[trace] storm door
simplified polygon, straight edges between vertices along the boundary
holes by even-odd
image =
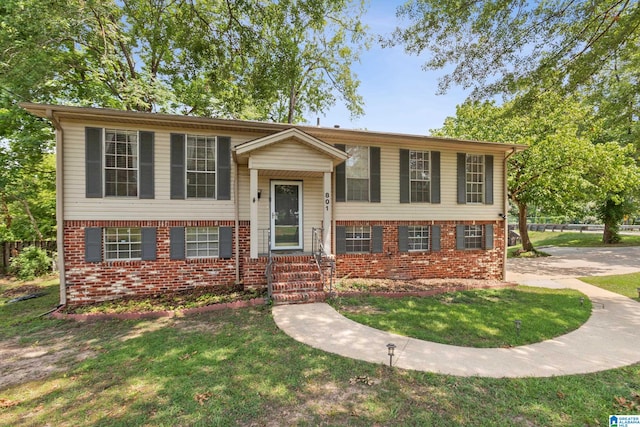
[[[302,212],[302,181],[271,181],[271,245],[273,250],[300,250],[303,248],[302,231],[303,217]]]

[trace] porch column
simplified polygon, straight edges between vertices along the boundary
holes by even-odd
[[[250,205],[250,257],[254,259],[258,257],[259,250],[258,210],[258,169],[250,169],[250,193],[249,191],[250,199],[249,201]]]
[[[325,249],[325,253],[329,255],[333,252],[331,251],[332,237],[332,195],[332,172],[325,172],[323,178],[323,201],[324,205],[323,210],[323,244]]]

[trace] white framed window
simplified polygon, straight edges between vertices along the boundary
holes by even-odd
[[[464,228],[464,249],[483,249],[483,225],[466,225]]]
[[[369,147],[363,146],[350,146],[346,145],[346,152],[349,156],[346,162],[345,172],[346,174],[346,201],[369,201],[370,176],[369,165]]]
[[[219,227],[186,227],[185,232],[186,258],[204,258],[219,257]]]
[[[408,251],[429,251],[430,247],[430,226],[408,226]]]
[[[431,198],[430,189],[431,184],[430,171],[430,152],[426,151],[410,151],[409,156],[410,199],[411,202],[430,202]]]
[[[124,228],[113,228],[104,228],[104,248],[105,260],[137,260],[142,258],[142,236],[141,229],[136,227]]]
[[[485,155],[466,154],[466,203],[484,203],[485,168]]]
[[[371,226],[345,226],[345,249],[347,253],[354,253],[371,252]]]
[[[104,141],[104,156],[105,196],[126,197],[134,197],[138,196],[138,161],[139,155],[138,132],[134,131],[115,129],[105,129]]]
[[[212,137],[200,135],[187,135],[186,150],[186,192],[187,198],[216,198],[216,159],[217,141],[216,137]]]

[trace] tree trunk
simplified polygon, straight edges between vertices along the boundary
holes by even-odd
[[[11,227],[12,222],[12,218],[4,193],[1,197],[2,205],[2,210],[5,220],[5,225],[8,231]]]
[[[32,213],[30,210],[28,203],[26,200],[21,200],[22,203],[29,218],[35,232],[38,238],[38,240],[43,240],[43,236],[39,229],[37,222]]]
[[[292,85],[290,93],[288,111],[288,119],[287,123],[292,124],[293,122],[297,101],[297,97],[295,85]]]
[[[518,210],[518,223],[520,235],[522,241],[522,245],[523,251],[528,252],[533,251],[534,248],[531,242],[528,234],[527,221],[527,204],[516,203]]]

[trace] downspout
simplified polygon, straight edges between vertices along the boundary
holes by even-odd
[[[55,148],[56,152],[56,221],[57,227],[56,231],[58,260],[58,266],[60,286],[60,305],[66,305],[66,283],[64,245],[64,191],[63,178],[64,172],[63,168],[64,162],[63,148],[64,132],[60,122],[55,118],[51,109],[46,109],[46,116],[55,128],[56,142]]]
[[[506,155],[504,159],[503,175],[504,195],[504,240],[503,263],[503,280],[506,280],[507,266],[507,254],[509,234],[508,227],[508,210],[509,206],[508,195],[508,160],[511,156],[517,152],[517,149],[514,147],[511,152]]]
[[[235,234],[234,238],[235,242],[235,264],[236,284],[240,284],[240,249],[239,244],[240,240],[239,235],[239,197],[238,199],[239,191],[239,170],[237,162],[235,164],[235,171],[234,194],[234,206]]]

